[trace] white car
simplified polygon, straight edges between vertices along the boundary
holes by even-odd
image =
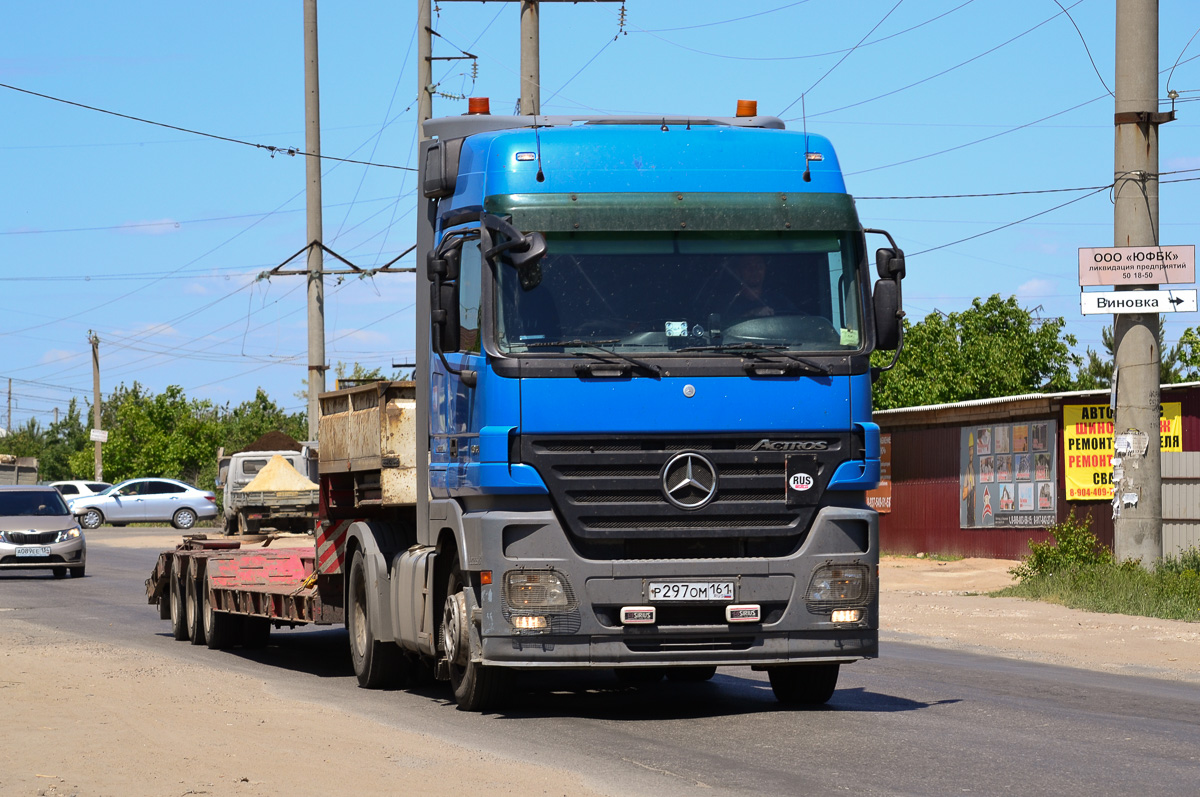
[[[71,513],[78,517],[81,526],[86,529],[94,529],[107,522],[116,525],[140,522],[169,522],[176,528],[186,530],[192,528],[198,520],[215,518],[218,512],[214,493],[201,490],[178,480],[162,478],[141,478],[124,481],[97,495],[81,496],[70,501]]]
[[[77,497],[96,494],[100,493],[110,488],[113,484],[100,481],[70,480],[51,482],[48,486],[56,488],[68,502]]]

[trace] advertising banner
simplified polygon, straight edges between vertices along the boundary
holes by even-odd
[[[1113,410],[1108,404],[1092,405],[1068,405],[1063,407],[1063,444],[1067,500],[1108,500],[1112,499],[1113,420]],[[1160,443],[1162,452],[1182,451],[1182,405],[1179,401],[1160,404]]]
[[[888,433],[880,434],[881,458],[880,482],[876,489],[868,491],[866,495],[868,506],[880,513],[889,513],[891,509],[892,488],[891,479],[891,451],[892,435]]]
[[[1056,448],[1053,444],[1057,429],[1056,421],[1038,420],[1021,423],[979,425],[960,428],[960,527],[966,528],[1007,527],[1036,528],[1045,527],[1056,522]]]

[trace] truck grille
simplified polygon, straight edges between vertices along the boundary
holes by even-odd
[[[850,435],[788,435],[772,434],[693,437],[669,436],[642,438],[522,436],[519,457],[537,470],[549,488],[554,506],[576,549],[586,557],[604,559],[769,557],[787,555],[799,546],[833,470],[849,456]],[[666,466],[676,455],[690,451],[702,455],[715,472],[715,489],[710,500],[697,508],[681,508],[667,499],[663,477]],[[789,452],[754,448],[763,440],[823,442],[823,450],[807,450],[802,453],[816,457],[819,472],[806,506],[787,506],[785,465]],[[714,481],[710,478],[701,489],[679,493],[684,504],[695,502]]]

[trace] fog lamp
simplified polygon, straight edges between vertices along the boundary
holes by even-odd
[[[534,616],[520,615],[511,617],[511,621],[514,627],[521,630],[542,630],[548,627],[547,617],[541,616]]]
[[[852,610],[836,610],[831,613],[831,621],[834,623],[855,623],[859,621],[862,615],[862,610],[854,609]]]
[[[513,609],[566,609],[572,604],[566,579],[555,571],[545,570],[521,570],[506,572],[504,578],[506,604]]]

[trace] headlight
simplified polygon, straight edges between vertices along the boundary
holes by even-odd
[[[77,526],[73,528],[64,530],[59,532],[55,540],[56,543],[66,542],[72,539],[79,538],[82,534]]]
[[[533,571],[508,571],[504,576],[505,596],[508,607],[517,611],[535,609],[567,609],[573,602],[570,588],[565,579],[558,572],[545,570]]]
[[[828,564],[820,567],[814,571],[805,598],[810,610],[829,613],[832,609],[865,604],[871,595],[872,585],[868,568],[862,564],[839,565]]]

